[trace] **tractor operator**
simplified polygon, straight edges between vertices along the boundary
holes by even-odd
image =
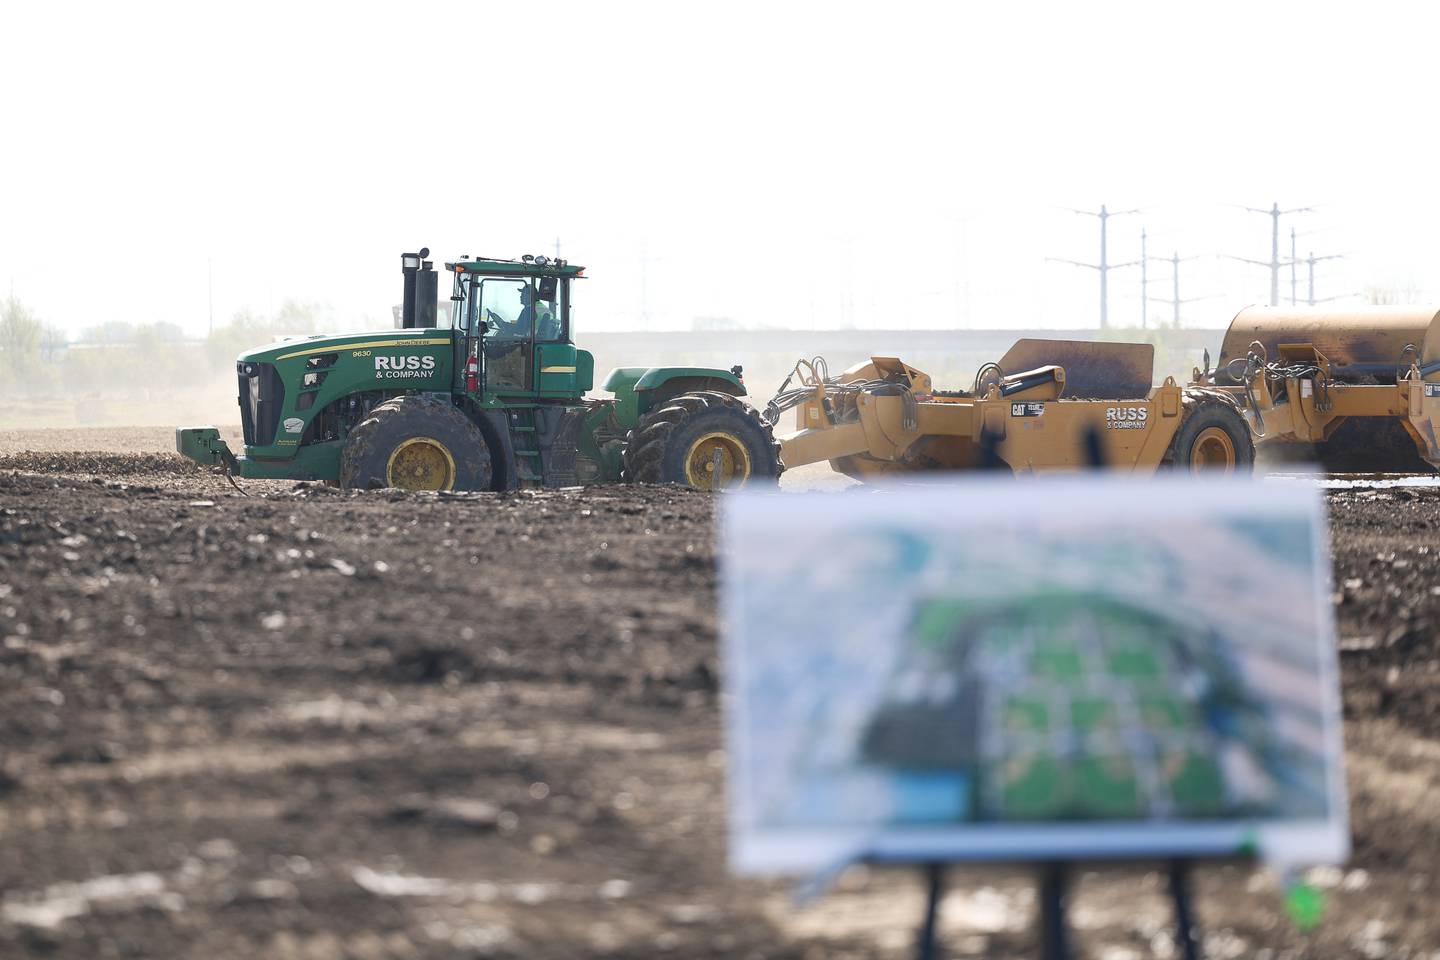
[[[559,322],[551,304],[546,301],[537,299],[532,288],[527,285],[521,289],[521,298],[522,308],[517,321],[521,330],[528,331],[533,322],[536,340],[547,341],[558,340],[560,335]]]

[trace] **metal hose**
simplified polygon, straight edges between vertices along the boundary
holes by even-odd
[[[828,365],[822,356],[799,361],[766,406],[762,416],[772,427],[776,425],[782,413],[814,398],[817,387],[822,387],[827,401],[827,412],[832,414],[835,406],[848,414],[856,405],[856,398],[862,394],[899,394],[902,398],[902,426],[910,431],[918,427],[918,404],[908,385],[883,379],[856,380],[843,382],[828,376]],[[790,389],[791,381],[798,379],[800,386]]]

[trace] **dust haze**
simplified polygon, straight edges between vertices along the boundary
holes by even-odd
[[[7,372],[0,384],[0,428],[83,427],[95,425],[170,426],[208,423],[238,425],[234,359],[240,352],[280,339],[341,331],[341,325],[319,308],[292,302],[271,319],[244,314],[200,340],[182,337],[178,328],[164,324],[133,326],[118,323],[87,330],[87,340],[70,344],[12,300],[0,320],[0,368]],[[581,326],[575,333],[577,344],[595,354],[595,395],[608,395],[600,388],[609,369],[621,366],[691,365],[727,369],[740,364],[751,402],[762,407],[799,360],[823,356],[834,374],[876,356],[898,356],[931,375],[940,389],[969,389],[981,363],[998,360],[1018,337],[1041,336],[1150,342],[1156,346],[1155,376],[1187,379],[1207,348],[1215,357],[1224,330],[1023,330],[721,330],[589,333]],[[28,320],[35,328],[29,341],[15,337],[14,328]],[[9,329],[13,341],[7,350],[3,335]]]

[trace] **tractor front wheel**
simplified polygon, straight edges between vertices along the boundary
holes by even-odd
[[[399,397],[376,406],[367,417],[350,432],[342,452],[339,485],[345,489],[392,488],[435,491],[466,490],[487,490],[491,488],[492,469],[488,448],[479,428],[452,404],[436,397],[416,394]]]
[[[1218,400],[1209,400],[1202,402],[1186,416],[1172,443],[1170,459],[1174,468],[1183,472],[1217,471],[1225,473],[1249,473],[1253,468],[1255,452],[1250,430],[1241,413],[1229,404]]]
[[[779,445],[757,411],[738,398],[718,391],[698,391],[677,396],[645,415],[629,433],[623,458],[622,478],[628,482],[678,483],[702,490],[724,490],[746,485],[775,483],[783,468],[779,459]]]

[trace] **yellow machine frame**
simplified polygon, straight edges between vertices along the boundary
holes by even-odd
[[[1348,418],[1398,420],[1425,461],[1440,469],[1440,310],[1405,307],[1377,307],[1343,313],[1310,309],[1247,308],[1235,316],[1223,340],[1218,370],[1197,370],[1184,386],[1170,378],[1151,388],[1153,348],[1146,344],[1021,339],[971,391],[939,392],[928,375],[894,357],[873,357],[830,380],[819,360],[800,363],[792,375],[798,387],[772,401],[772,419],[793,406],[796,432],[780,437],[781,459],[788,468],[824,461],[856,479],[924,469],[960,470],[1002,466],[1017,472],[1078,469],[1100,462],[1115,470],[1143,474],[1183,458],[1191,468],[1249,466],[1255,444],[1325,444]],[[1209,402],[1222,404],[1233,427],[1206,428],[1203,435],[1182,437],[1184,452],[1177,455],[1176,439],[1190,414]],[[1373,434],[1361,431],[1363,445]]]
[[[1125,472],[1150,473],[1164,462],[1184,417],[1189,391],[1170,378],[1138,399],[1062,399],[1067,383],[1065,367],[1051,364],[993,380],[973,394],[935,392],[930,376],[893,357],[876,357],[848,369],[835,381],[842,384],[881,380],[905,388],[888,394],[872,392],[845,393],[837,410],[836,389],[808,362],[797,368],[800,386],[812,394],[795,407],[795,433],[780,438],[782,460],[788,468],[827,460],[839,471],[860,479],[899,472],[929,469],[976,469],[985,467],[987,442],[1004,465],[1017,472],[1081,469],[1094,465],[1097,442],[1105,465]],[[1149,350],[1148,345],[1104,344],[1110,351]]]
[[[1194,371],[1193,382],[1220,389],[1234,397],[1244,411],[1257,444],[1326,443],[1348,418],[1383,418],[1397,420],[1412,439],[1421,458],[1440,468],[1440,449],[1436,426],[1440,421],[1440,310],[1410,307],[1371,307],[1345,313],[1308,309],[1246,308],[1233,319],[1222,344],[1218,371]]]

